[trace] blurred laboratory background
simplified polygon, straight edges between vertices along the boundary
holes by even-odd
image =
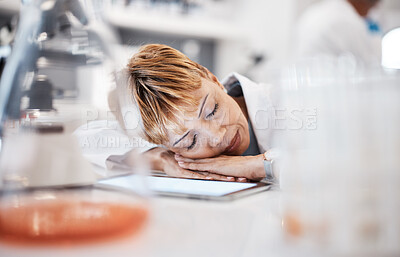
[[[162,43],[170,45],[182,51],[191,58],[203,65],[213,72],[221,79],[230,72],[234,71],[247,75],[256,81],[264,81],[268,80],[264,67],[273,67],[286,63],[293,58],[293,50],[296,46],[296,31],[299,19],[308,7],[324,0],[292,0],[272,1],[250,0],[246,1],[236,0],[122,0],[106,1],[99,1],[98,11],[104,12],[104,18],[117,30],[121,45],[128,53],[133,51],[140,45],[147,43]],[[400,26],[400,2],[396,0],[382,0],[369,14],[370,18],[379,25],[381,35],[395,27]],[[20,1],[12,0],[1,0],[0,5],[0,23],[1,29],[0,42],[2,46],[9,44],[15,30],[20,5]],[[1,55],[7,55],[7,50],[2,48]]]

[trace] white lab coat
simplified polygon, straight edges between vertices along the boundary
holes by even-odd
[[[106,168],[106,159],[111,155],[122,155],[135,148],[139,152],[143,152],[157,146],[148,142],[141,137],[141,119],[137,108],[131,97],[127,88],[127,83],[117,83],[121,87],[111,92],[109,98],[110,108],[114,113],[117,119],[110,121],[103,120],[93,121],[79,127],[74,133],[78,139],[84,154],[91,162],[99,166]],[[271,95],[271,86],[266,84],[258,84],[236,73],[233,73],[221,82],[227,86],[237,80],[240,82],[247,107],[249,118],[255,134],[260,151],[263,152],[270,148],[270,144],[271,124],[274,113],[272,106]],[[119,79],[127,79],[121,73]]]
[[[295,52],[296,59],[302,59],[308,57],[314,57],[323,55],[327,55],[335,57],[345,54],[352,54],[358,60],[366,64],[374,64],[380,62],[381,50],[381,40],[379,35],[372,35],[369,31],[364,18],[359,15],[351,4],[345,0],[324,0],[309,7],[303,14],[298,21],[295,39],[293,43]]]

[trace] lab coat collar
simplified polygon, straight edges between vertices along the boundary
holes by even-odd
[[[229,90],[230,86],[234,84],[237,80],[242,85],[255,84],[257,84],[256,83],[243,76],[238,73],[234,72],[231,73],[221,81],[225,88]]]

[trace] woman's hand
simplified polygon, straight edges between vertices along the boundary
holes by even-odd
[[[184,168],[180,167],[174,157],[176,154],[163,148],[159,148],[154,148],[144,153],[144,155],[149,161],[151,165],[152,169],[164,171],[168,175],[174,177],[196,179],[216,180],[225,181],[236,181],[236,178],[230,176],[226,176],[218,174],[214,174],[206,171],[191,171]]]
[[[265,174],[263,160],[263,154],[253,156],[228,156],[222,155],[217,157],[200,159],[193,159],[185,158],[179,155],[175,155],[175,159],[178,161],[178,165],[182,168],[190,170],[201,171],[205,171],[219,174],[227,176],[240,177],[246,178],[250,180],[260,180],[265,177]]]

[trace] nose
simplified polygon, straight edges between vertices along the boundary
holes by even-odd
[[[218,125],[217,124],[211,126],[209,132],[209,145],[212,147],[218,147],[222,143],[226,132],[226,128]]]

